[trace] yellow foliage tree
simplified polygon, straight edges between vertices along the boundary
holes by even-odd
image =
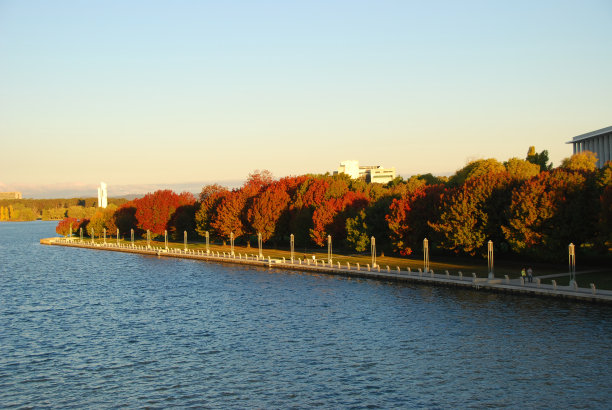
[[[596,154],[590,151],[582,151],[584,152],[577,153],[568,158],[563,159],[561,166],[564,169],[570,171],[595,171],[597,168],[596,164],[598,159]]]

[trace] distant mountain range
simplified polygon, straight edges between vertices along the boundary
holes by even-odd
[[[97,190],[98,184],[67,183],[42,185],[26,184],[4,184],[0,182],[0,192],[7,192],[18,191],[22,193],[23,198],[41,199],[60,198],[64,198],[97,197]],[[243,184],[244,180],[226,180],[228,181],[210,182],[175,183],[173,184],[133,184],[115,185],[108,183],[108,197],[132,199],[143,196],[147,193],[162,189],[168,189],[178,192],[190,192],[197,196],[201,191],[202,187],[208,184],[215,183],[231,188],[239,187]]]

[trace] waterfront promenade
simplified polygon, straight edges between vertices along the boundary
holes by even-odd
[[[202,260],[208,262],[227,263],[313,272],[339,276],[363,278],[395,282],[411,282],[437,286],[460,287],[481,291],[522,294],[532,296],[562,298],[583,301],[612,304],[612,291],[599,290],[592,286],[587,288],[564,286],[556,284],[542,284],[537,277],[533,283],[523,283],[522,279],[511,279],[506,276],[493,278],[478,277],[475,273],[462,273],[452,274],[448,271],[443,272],[402,270],[398,267],[378,265],[374,268],[368,265],[350,264],[324,260],[296,259],[292,260],[263,257],[254,254],[219,252],[207,252],[202,250],[152,247],[119,243],[93,243],[86,241],[56,237],[40,239],[41,244],[131,253],[154,256]]]

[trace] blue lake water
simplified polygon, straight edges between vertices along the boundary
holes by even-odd
[[[209,263],[40,245],[39,238],[54,236],[55,222],[0,223],[0,407],[159,407],[265,408],[310,407],[337,408],[574,407],[609,408],[612,397],[610,372],[612,368],[612,307],[444,288],[405,285]]]

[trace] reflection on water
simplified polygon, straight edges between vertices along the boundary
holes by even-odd
[[[579,406],[606,408],[612,397],[608,373],[612,363],[609,352],[612,342],[612,308],[605,306],[441,288],[392,284],[278,270],[271,270],[38,245],[39,238],[53,235],[55,223],[0,223],[0,404],[4,406],[110,406],[307,407],[430,407],[501,406],[558,407]]]

